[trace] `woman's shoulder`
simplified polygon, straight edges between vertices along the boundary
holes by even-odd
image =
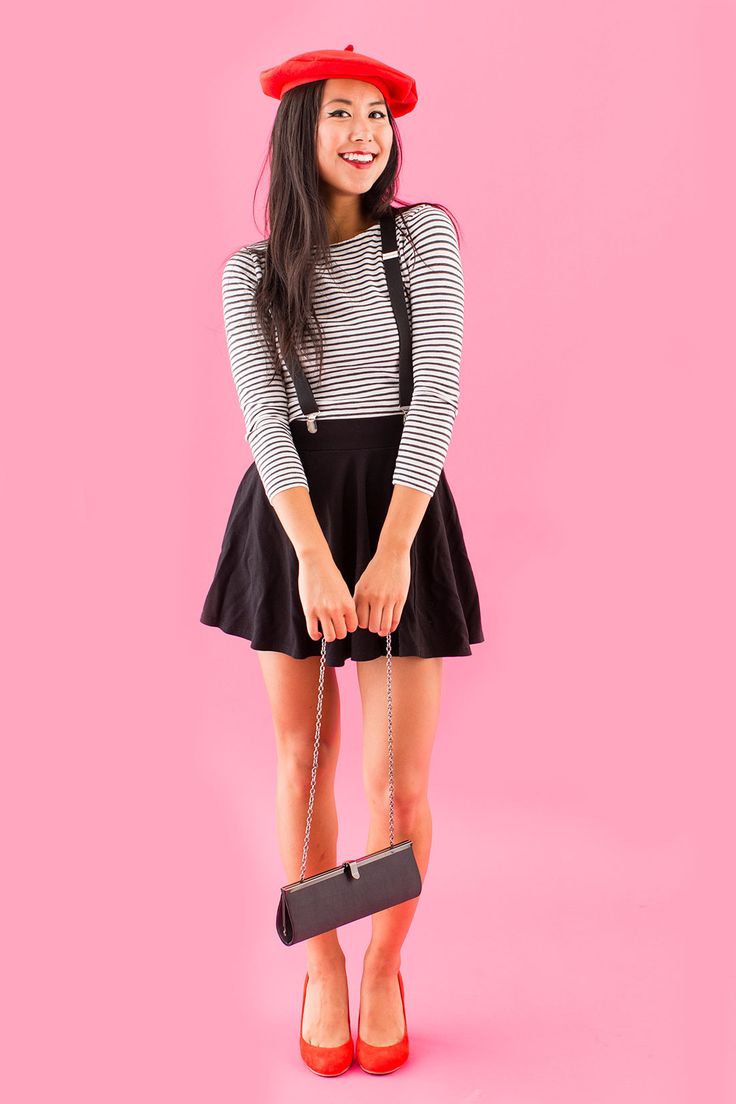
[[[263,240],[241,246],[227,257],[223,270],[223,282],[235,279],[244,282],[257,282],[262,275],[262,266],[267,244],[267,240]]]
[[[438,204],[430,202],[421,202],[404,208],[400,207],[396,208],[397,213],[412,229],[416,228],[422,230],[441,230],[450,228],[454,229],[454,222],[445,209]]]
[[[437,261],[456,266],[460,259],[459,236],[453,219],[443,207],[430,202],[422,202],[407,208],[397,221],[398,240],[400,253],[406,261],[410,281],[415,262],[433,264]]]
[[[434,250],[456,252],[459,245],[459,236],[454,220],[442,206],[429,202],[422,202],[405,209],[397,208],[399,233],[412,254],[426,250]]]

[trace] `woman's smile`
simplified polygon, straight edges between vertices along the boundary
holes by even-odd
[[[340,158],[353,167],[359,169],[365,169],[370,167],[378,158],[378,154],[372,151],[351,151],[339,154]]]

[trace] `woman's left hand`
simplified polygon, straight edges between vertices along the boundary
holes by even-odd
[[[379,548],[364,570],[357,583],[353,594],[359,626],[381,635],[394,631],[398,626],[408,593],[411,577],[410,552]]]

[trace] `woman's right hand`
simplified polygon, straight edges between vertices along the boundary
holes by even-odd
[[[307,631],[311,639],[318,640],[324,635],[327,642],[345,638],[348,632],[354,632],[358,626],[358,619],[354,601],[348,586],[329,552],[320,552],[305,555],[299,559],[298,584],[299,593],[306,619]],[[322,626],[322,633],[319,629],[318,621]]]

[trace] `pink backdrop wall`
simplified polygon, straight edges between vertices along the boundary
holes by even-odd
[[[527,1104],[678,1104],[734,1100],[733,693],[734,651],[734,301],[733,4],[692,2],[404,4],[396,11],[287,3],[263,7],[217,2],[197,7],[161,3],[15,9],[4,73],[5,219],[5,665],[2,1096],[7,1101],[194,1103],[346,1097]],[[197,621],[234,491],[250,458],[227,361],[218,281],[225,256],[263,233],[250,208],[276,105],[259,92],[258,71],[297,51],[350,44],[415,74],[421,103],[400,125],[406,153],[400,198],[446,202],[461,222],[467,298],[461,405],[447,464],[480,587],[486,639],[470,659],[449,660],[432,776],[434,843],[424,894],[402,958],[414,1062],[379,1086],[356,1067],[332,1087],[303,1068],[296,1048],[304,950],[282,948],[273,926],[281,869],[275,836],[275,758],[271,720],[256,658],[247,645]],[[359,699],[352,664],[340,671],[344,726],[339,778],[340,854],[363,849],[368,825],[360,778]],[[343,930],[354,1022],[368,919]]]

